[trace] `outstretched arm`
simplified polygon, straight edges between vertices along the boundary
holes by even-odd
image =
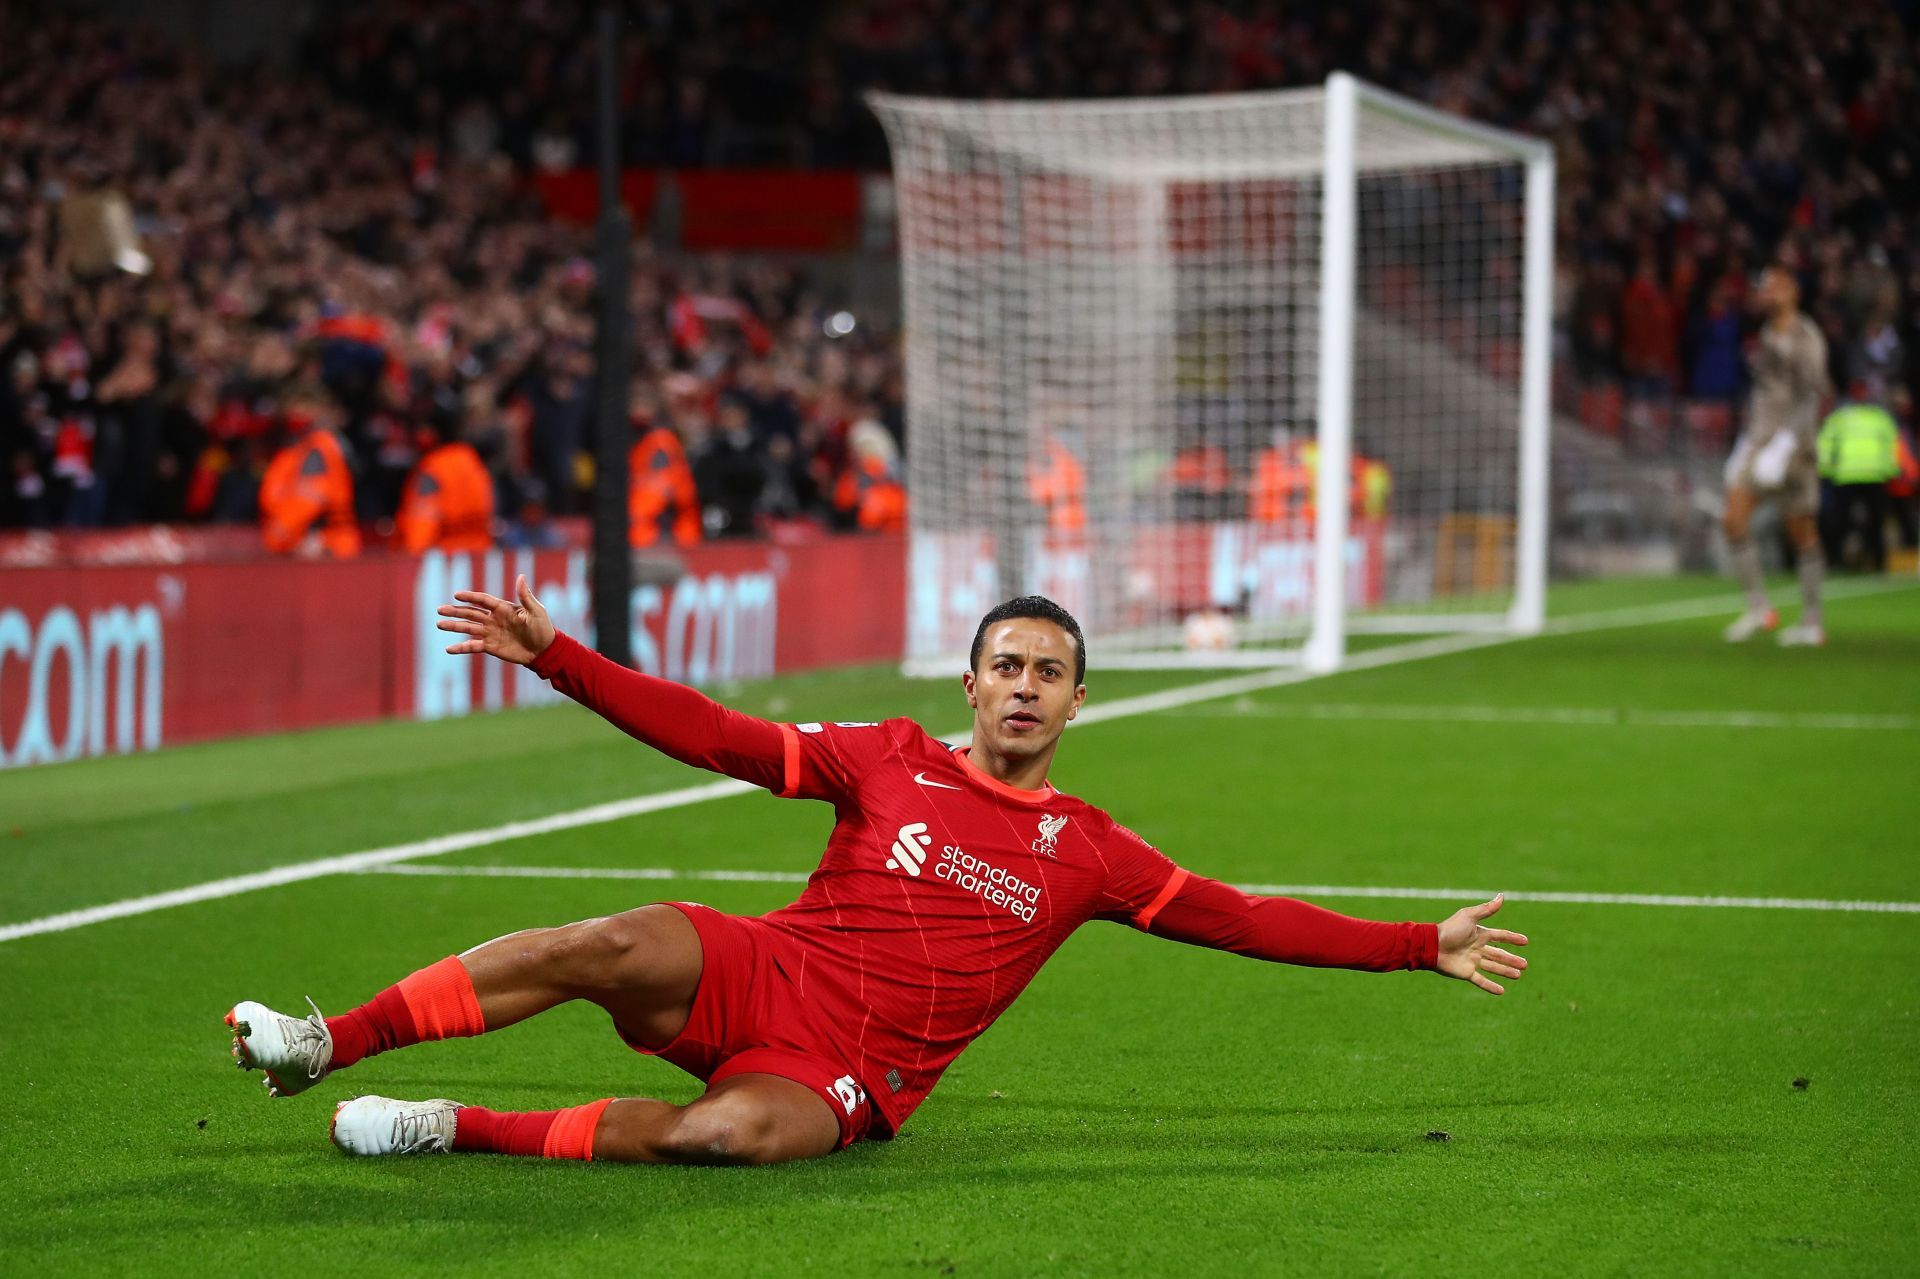
[[[689,687],[619,666],[558,631],[522,575],[516,582],[517,603],[477,591],[456,591],[454,604],[439,606],[439,629],[467,637],[447,647],[452,654],[485,654],[530,668],[564,694],[597,713],[634,738],[678,760],[772,789],[783,790],[788,772],[787,745],[780,726],[724,707]]]
[[[1480,922],[1500,908],[1501,898],[1458,912],[1442,924],[1373,921],[1350,917],[1291,898],[1252,895],[1213,880],[1177,870],[1164,903],[1137,916],[1134,922],[1156,935],[1275,962],[1374,971],[1426,968],[1469,981],[1493,994],[1503,993],[1503,988],[1485,976],[1484,971],[1517,979],[1528,962],[1492,943],[1527,944],[1524,935],[1481,926]]]

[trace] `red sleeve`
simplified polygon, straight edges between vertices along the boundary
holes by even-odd
[[[1432,967],[1437,956],[1437,924],[1389,923],[1355,919],[1290,898],[1255,896],[1185,870],[1117,821],[1098,845],[1107,870],[1100,916],[1170,939],[1272,961],[1306,966],[1351,968],[1372,971]]]
[[[1131,829],[1113,821],[1104,837],[1095,840],[1106,871],[1099,916],[1126,923],[1145,930],[1188,874]]]
[[[1275,962],[1307,966],[1382,971],[1433,967],[1437,957],[1437,924],[1427,923],[1390,923],[1353,918],[1291,898],[1254,896],[1219,882],[1179,870],[1181,878],[1165,901],[1140,926],[1159,936]]]
[[[796,765],[792,729],[723,707],[692,688],[622,667],[560,633],[535,660],[531,669],[567,696],[599,714],[627,734],[677,760],[743,780],[782,794],[790,794]]]
[[[836,802],[852,798],[880,760],[899,751],[902,732],[920,733],[919,725],[905,718],[876,723],[857,722],[811,723],[778,726],[787,738],[788,761],[787,781],[779,793],[784,797],[818,799]]]

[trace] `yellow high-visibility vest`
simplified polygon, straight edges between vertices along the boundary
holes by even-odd
[[[1899,471],[1897,452],[1897,427],[1891,415],[1878,405],[1854,403],[1838,407],[1823,423],[1818,439],[1819,469],[1821,475],[1836,484],[1882,483],[1895,477]]]

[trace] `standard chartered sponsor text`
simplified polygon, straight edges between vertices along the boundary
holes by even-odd
[[[936,877],[977,895],[990,904],[1001,907],[1024,922],[1032,922],[1042,889],[951,844],[942,848],[942,856],[935,868]]]

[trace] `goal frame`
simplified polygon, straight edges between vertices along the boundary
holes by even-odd
[[[1193,654],[1169,648],[1109,654],[1102,665],[1133,668],[1244,667],[1298,664],[1317,674],[1337,670],[1344,664],[1350,634],[1470,631],[1533,634],[1544,628],[1549,489],[1551,322],[1556,171],[1550,143],[1437,110],[1343,72],[1335,72],[1319,87],[1208,97],[1123,100],[1128,109],[1182,112],[1257,98],[1281,102],[1319,94],[1323,103],[1322,156],[1290,170],[1321,181],[1314,439],[1318,450],[1312,556],[1314,568],[1305,642],[1298,647]],[[1440,144],[1431,169],[1517,163],[1524,174],[1520,290],[1520,339],[1512,596],[1504,612],[1352,616],[1347,608],[1348,474],[1352,456],[1360,178],[1369,171],[1388,171],[1409,161],[1403,153],[1368,164],[1359,142],[1363,112],[1430,136]],[[930,106],[1028,110],[1043,103],[951,103],[873,91],[865,96],[898,148],[892,115]],[[908,675],[951,674],[953,659],[908,652],[901,668]],[[912,610],[919,590],[909,581],[907,607]],[[904,255],[909,238],[903,227],[899,240]],[[909,297],[905,323],[916,322]]]

